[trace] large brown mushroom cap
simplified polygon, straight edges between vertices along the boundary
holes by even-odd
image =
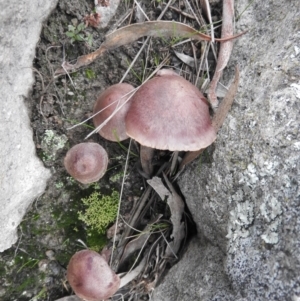
[[[106,152],[103,147],[96,143],[88,142],[86,143],[81,143],[74,146],[68,151],[64,159],[64,164],[67,171],[70,175],[80,182],[84,184],[92,183],[97,181],[103,176],[107,169],[108,161],[108,156]]]
[[[105,300],[112,296],[118,289],[120,285],[120,277],[114,273],[108,265],[105,259],[101,255],[94,251],[90,250],[82,250],[73,255],[69,263],[67,270],[67,278],[76,295],[81,298],[88,301],[98,301]]]
[[[209,104],[201,92],[193,85],[182,77],[166,72],[161,76],[157,76],[146,83],[138,90],[132,98],[131,105],[125,120],[127,134],[142,145],[149,147],[163,150],[180,151],[194,151],[209,146],[216,138],[216,133],[211,124],[211,120],[209,112]]]
[[[102,111],[94,116],[93,119],[94,126],[97,127],[104,122],[108,118],[112,115],[117,106],[119,107],[127,100],[128,96],[122,97],[134,89],[132,85],[124,83],[120,83],[111,86],[101,93],[98,98],[94,106],[93,113],[94,114],[100,111]],[[99,130],[99,134],[106,139],[112,141],[121,141],[130,137],[126,134],[125,123],[125,117],[130,105],[128,101],[107,123],[103,128]]]

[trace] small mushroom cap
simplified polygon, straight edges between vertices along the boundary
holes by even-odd
[[[97,181],[103,176],[107,169],[108,161],[108,157],[107,153],[103,147],[96,143],[88,142],[86,143],[81,143],[74,146],[68,151],[64,159],[64,165],[68,173],[74,178],[78,181],[84,184],[92,183]]]
[[[67,268],[67,278],[70,285],[78,297],[88,301],[101,301],[110,298],[118,289],[120,285],[120,279],[110,267],[102,256],[96,252],[91,250],[83,250],[74,254],[71,259]]]
[[[94,116],[93,119],[94,126],[97,127],[110,117],[116,108],[121,105],[127,100],[128,96],[122,97],[134,89],[132,85],[125,83],[119,83],[111,86],[101,93],[98,98],[94,106],[93,113],[94,114],[100,111],[102,111]],[[125,123],[125,117],[129,108],[130,104],[130,99],[107,123],[103,128],[99,130],[99,134],[106,139],[112,141],[121,141],[130,137],[126,134]],[[106,106],[111,105],[108,107]]]
[[[216,138],[216,132],[212,126],[209,111],[209,105],[206,99],[200,91],[192,84],[180,76],[174,75],[170,72],[164,72],[159,76],[155,77],[143,85],[135,94],[132,98],[131,105],[125,120],[127,134],[142,145],[149,147],[163,150],[180,151],[195,151],[209,146]]]

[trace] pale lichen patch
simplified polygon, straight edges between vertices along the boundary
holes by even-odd
[[[274,244],[278,243],[278,228],[281,222],[281,216],[282,212],[281,203],[274,197],[269,198],[271,199],[267,198],[265,201],[260,207],[260,211],[266,222],[266,227],[267,227],[264,233],[261,237],[265,242],[270,244]]]
[[[254,208],[253,203],[249,202],[251,201],[246,200],[246,201],[242,203],[238,203],[234,210],[230,211],[230,218],[228,226],[228,233],[225,237],[235,240],[241,237],[245,238],[245,237],[249,236],[249,232],[248,228],[252,223],[254,219]]]

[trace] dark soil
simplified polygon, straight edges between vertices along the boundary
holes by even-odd
[[[66,35],[69,25],[81,24],[84,17],[92,13],[94,5],[92,0],[60,0],[56,8],[44,25],[36,51],[36,58],[34,62],[36,81],[31,94],[27,101],[31,114],[31,120],[38,155],[52,172],[52,177],[44,194],[32,204],[19,228],[19,241],[11,248],[0,255],[0,297],[2,301],[54,300],[72,294],[65,277],[67,264],[73,254],[84,247],[78,240],[83,241],[90,248],[91,244],[104,246],[109,241],[101,235],[90,237],[86,225],[78,219],[78,211],[83,209],[81,199],[96,191],[109,195],[113,190],[120,191],[127,152],[120,144],[107,141],[96,134],[87,140],[100,143],[109,153],[109,168],[106,174],[98,183],[91,185],[81,185],[71,178],[66,172],[63,165],[63,158],[70,147],[83,141],[93,126],[90,121],[69,131],[68,128],[90,116],[98,94],[109,86],[119,82],[142,45],[143,39],[105,54],[89,66],[74,73],[54,78],[52,73],[65,61],[74,62],[78,56],[88,53],[98,48],[103,41],[106,33],[129,12],[129,16],[120,26],[124,26],[137,20],[132,8],[133,1],[122,1],[114,17],[106,29],[97,29],[88,26],[83,32],[84,38],[91,34],[94,40],[91,46],[85,41],[72,42]],[[181,63],[173,53],[171,40],[154,39],[142,54],[124,81],[136,87],[140,85],[144,74],[149,75],[168,53],[172,54],[168,64],[182,69],[193,77],[196,71]],[[135,200],[139,198],[146,187],[145,180],[138,171],[138,158],[130,156],[122,203],[121,212],[124,217],[129,216]],[[163,9],[165,1],[142,1],[145,12],[154,21]],[[165,20],[175,20],[188,23],[194,21],[184,17],[174,10],[170,9],[165,14]],[[180,46],[178,50],[193,57],[191,47]],[[197,46],[196,56],[200,56],[201,48],[200,42]],[[174,6],[183,5],[184,1],[175,1]],[[133,145],[132,151],[138,154],[137,147]],[[121,144],[128,148],[128,140]],[[166,209],[158,206],[158,211]]]

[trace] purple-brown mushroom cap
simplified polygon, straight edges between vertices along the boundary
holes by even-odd
[[[174,75],[170,72],[162,72],[161,76],[157,76],[150,80],[138,89],[132,98],[131,104],[125,120],[127,134],[142,145],[149,147],[163,150],[180,151],[195,151],[209,146],[216,138],[216,132],[212,126],[209,111],[209,105],[206,99],[200,91],[192,84],[180,76]]]
[[[67,171],[70,175],[78,181],[84,184],[92,183],[97,181],[103,176],[107,169],[108,161],[108,157],[107,153],[103,147],[96,143],[88,142],[86,143],[81,143],[74,146],[68,151],[64,159],[64,164]]]
[[[120,285],[120,279],[110,267],[104,258],[96,252],[91,250],[82,250],[73,255],[69,263],[67,270],[67,278],[70,285],[78,297],[88,301],[99,301],[108,299],[117,291]]]
[[[122,105],[123,105],[121,109],[109,120],[103,128],[99,130],[99,134],[106,139],[112,141],[121,141],[130,137],[126,134],[125,123],[125,117],[129,108],[130,104],[130,99],[125,105],[124,103],[128,98],[128,96],[123,96],[135,89],[132,85],[125,83],[119,83],[111,86],[101,93],[98,98],[94,106],[93,113],[94,114],[100,111],[102,111],[94,116],[93,119],[94,126],[97,127],[113,114],[114,110]]]

